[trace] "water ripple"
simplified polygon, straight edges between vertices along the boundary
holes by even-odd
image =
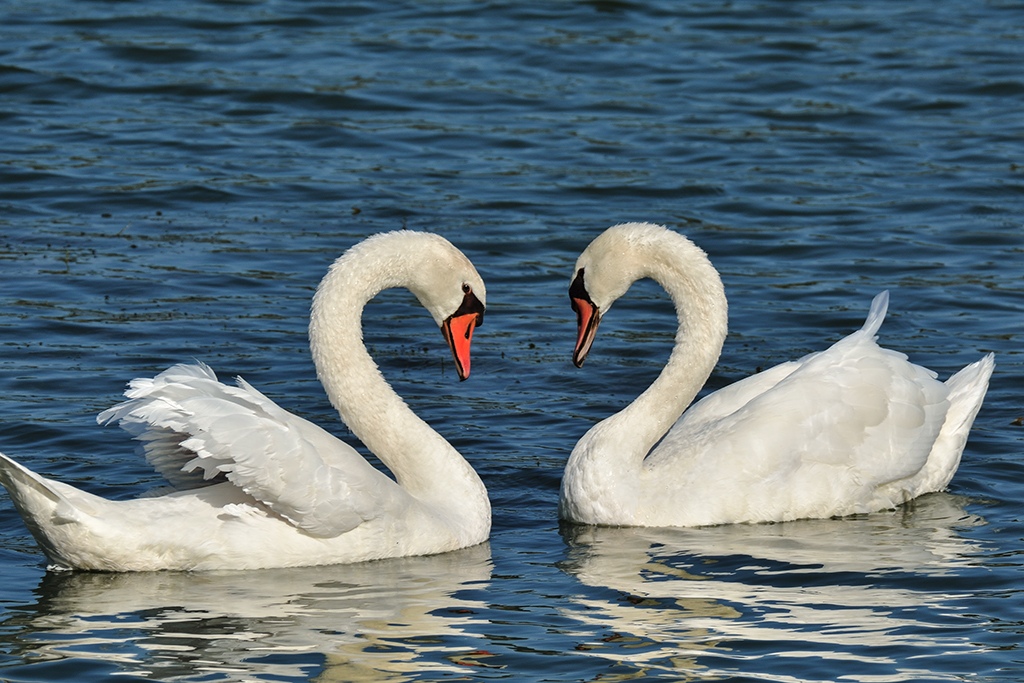
[[[118,399],[126,381],[194,357],[208,362],[226,379],[238,373],[286,407],[349,439],[316,379],[305,340],[309,298],[331,260],[367,234],[401,228],[438,231],[468,253],[488,283],[488,322],[474,338],[474,377],[458,384],[437,330],[408,293],[384,292],[365,311],[365,338],[384,373],[414,409],[466,454],[492,492],[495,528],[489,546],[437,558],[237,577],[159,574],[133,577],[49,574],[6,497],[0,498],[2,676],[30,680],[104,680],[116,674],[196,680],[419,679],[444,676],[561,681],[603,678],[826,680],[1018,680],[1022,470],[1021,349],[1024,164],[1021,160],[1024,34],[1020,3],[678,3],[392,2],[347,4],[196,2],[53,3],[13,0],[0,8],[6,38],[0,50],[0,388],[0,448],[45,473],[114,499],[138,495],[157,479],[118,430],[97,428],[93,416]],[[690,235],[720,268],[730,300],[730,334],[709,389],[817,349],[860,326],[872,295],[889,288],[893,298],[880,341],[945,376],[992,350],[997,370],[951,490],[896,511],[843,520],[700,530],[579,529],[557,524],[555,509],[564,458],[586,428],[636,397],[668,357],[675,329],[666,295],[650,283],[638,283],[602,324],[602,338],[584,372],[569,362],[575,327],[565,294],[575,257],[602,228],[625,220],[653,220]]]

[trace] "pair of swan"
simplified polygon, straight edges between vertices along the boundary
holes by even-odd
[[[54,566],[105,571],[235,569],[359,562],[378,558],[439,553],[484,542],[490,531],[490,506],[483,482],[459,453],[408,408],[381,376],[361,341],[361,315],[364,304],[386,287],[408,287],[434,317],[452,351],[460,380],[469,376],[471,333],[483,321],[485,285],[467,257],[437,235],[402,231],[373,236],[349,250],[332,265],[314,295],[309,330],[313,360],[328,397],[350,429],[396,476],[392,481],[350,447],[308,421],[286,412],[242,380],[226,386],[203,364],[175,366],[151,379],[133,379],[122,403],[98,415],[101,423],[116,421],[140,442],[146,458],[174,487],[170,492],[115,503],[41,476],[0,454],[0,477],[30,531]],[[946,485],[954,473],[994,365],[990,354],[944,382],[873,341],[886,311],[887,293],[877,296],[864,326],[827,350],[765,371],[716,392],[686,410],[715,366],[726,334],[727,304],[720,278],[702,251],[685,238],[659,225],[632,223],[609,228],[578,259],[569,295],[579,323],[573,362],[583,364],[603,315],[637,278],[652,277],[668,291],[680,316],[675,348],[657,381],[628,407],[590,429],[577,444],[566,465],[558,510],[563,519],[589,525],[688,526],[834,516],[889,508]]]

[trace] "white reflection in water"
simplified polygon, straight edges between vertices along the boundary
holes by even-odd
[[[942,676],[929,668],[928,658],[979,651],[950,622],[956,620],[955,596],[928,587],[947,585],[981,548],[959,536],[956,529],[985,524],[982,519],[965,511],[955,496],[934,493],[895,511],[836,520],[813,520],[767,525],[736,525],[689,529],[608,528],[565,526],[562,531],[571,548],[563,569],[587,586],[610,589],[620,595],[609,598],[588,590],[574,597],[573,617],[590,625],[580,633],[610,634],[579,649],[591,655],[630,664],[651,674],[662,668],[697,678],[743,674],[757,679],[799,681],[814,669],[811,658],[842,671],[845,662],[855,662],[863,669],[852,680],[873,680],[871,668],[885,680],[911,680],[926,673],[932,679]]]
[[[156,678],[185,677],[219,673],[233,679],[316,676],[316,680],[407,680],[428,673],[466,673],[460,655],[470,649],[459,642],[480,603],[454,596],[463,588],[485,588],[492,572],[489,544],[437,556],[402,558],[354,565],[232,572],[165,572],[126,574],[48,573],[37,590],[41,597],[33,611],[6,621],[7,626],[21,626],[16,648],[27,662],[71,657],[116,662],[122,672]]]

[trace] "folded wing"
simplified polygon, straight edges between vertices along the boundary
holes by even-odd
[[[886,295],[877,296],[864,327],[826,350],[776,367],[716,392],[687,410],[649,457],[646,466],[667,477],[671,471],[707,470],[697,475],[706,481],[715,479],[714,471],[725,477],[744,477],[766,483],[766,491],[776,486],[774,495],[808,495],[810,489],[856,499],[861,492],[912,477],[923,469],[944,422],[949,405],[949,388],[935,378],[935,373],[907,361],[903,354],[880,348],[873,338],[885,315]]]

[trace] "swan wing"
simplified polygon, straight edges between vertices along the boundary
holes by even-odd
[[[132,380],[125,395],[130,399],[99,414],[100,424],[116,421],[139,441],[147,459],[175,488],[184,489],[227,480],[280,516],[314,536],[333,538],[383,513],[385,499],[405,493],[352,448],[313,423],[288,412],[239,378],[237,387],[220,383],[208,365],[176,365],[155,377]]]
[[[196,395],[200,387],[207,386],[210,381],[220,384],[211,368],[202,363],[176,365],[154,378],[137,378],[132,380],[125,394],[130,400],[117,405],[99,414],[96,421],[102,425],[117,420],[122,428],[140,442],[137,451],[176,490],[188,490],[225,481],[224,474],[206,476],[204,469],[193,470],[185,467],[195,456],[194,452],[181,447],[181,443],[189,437],[186,419],[180,419],[171,424],[171,414],[164,414],[170,407]],[[147,417],[151,412],[155,413],[152,418]]]
[[[777,482],[792,489],[802,483],[849,496],[913,476],[923,468],[942,427],[949,405],[947,387],[935,378],[935,373],[907,361],[905,355],[878,347],[874,335],[884,317],[887,295],[877,296],[864,327],[823,351],[776,367],[712,394],[684,414],[648,458],[647,469],[687,470],[692,477],[696,467],[702,480],[718,477],[724,481],[738,473],[754,481]]]

